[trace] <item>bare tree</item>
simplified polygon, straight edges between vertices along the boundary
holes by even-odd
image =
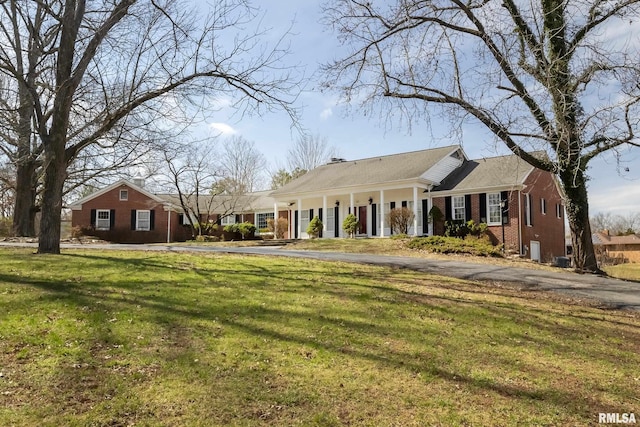
[[[59,253],[60,222],[64,187],[70,165],[86,147],[112,146],[119,140],[116,136],[133,135],[135,130],[158,121],[175,119],[175,112],[188,100],[194,108],[206,106],[211,100],[206,97],[232,96],[241,111],[260,114],[267,109],[282,108],[296,119],[292,104],[298,85],[293,79],[292,69],[282,66],[286,51],[278,43],[270,49],[263,42],[264,31],[251,25],[257,12],[246,0],[233,0],[212,3],[209,11],[178,0],[118,1],[54,0],[8,0],[0,4],[0,32],[6,41],[0,48],[0,73],[4,80],[12,82],[18,106],[26,111],[17,117],[25,128],[17,137],[27,140],[26,123],[30,126],[29,141],[38,140],[38,151],[29,153],[43,164],[42,214],[38,253]]]
[[[635,212],[631,212],[625,215],[615,215],[610,212],[600,212],[592,216],[590,220],[592,229],[595,231],[607,231],[612,235],[626,235],[640,233],[640,213]]]
[[[263,154],[256,148],[254,143],[240,136],[233,136],[225,142],[224,148],[221,157],[221,167],[223,180],[218,183],[219,189],[229,194],[241,195],[250,192],[266,188],[265,182],[266,160]]]
[[[329,146],[327,139],[317,135],[303,135],[298,138],[293,146],[288,150],[287,161],[290,170],[292,174],[296,171],[302,170],[306,172],[328,162],[330,158],[339,156],[337,148],[333,146]]]
[[[528,2],[479,0],[393,1],[329,0],[326,6],[327,21],[336,29],[343,43],[350,51],[344,58],[326,66],[328,86],[342,91],[348,100],[363,99],[366,106],[400,109],[409,121],[430,116],[438,111],[457,121],[472,119],[484,125],[513,152],[535,167],[557,174],[563,186],[577,270],[599,272],[591,240],[586,182],[588,161],[604,152],[638,145],[636,139],[640,78],[638,31],[638,0],[580,0],[569,2],[561,0],[540,0]],[[616,28],[617,39],[607,38],[607,30]],[[544,150],[549,155],[543,158],[533,155],[534,150]]]
[[[201,219],[209,217],[221,203],[216,203],[216,194],[212,193],[212,188],[219,177],[218,172],[219,167],[215,162],[216,154],[214,146],[208,145],[202,141],[194,142],[166,147],[162,154],[166,173],[159,175],[165,177],[168,185],[165,187],[172,193],[177,194],[177,198],[192,231],[192,238],[196,233],[201,234],[203,227],[200,223]]]

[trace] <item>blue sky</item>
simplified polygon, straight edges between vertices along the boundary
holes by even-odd
[[[461,142],[465,151],[470,158],[488,157],[508,153],[502,145],[495,145],[490,134],[479,125],[470,125],[464,129],[461,141],[447,136],[449,130],[446,123],[432,125],[431,130],[417,122],[409,129],[376,114],[366,118],[356,106],[349,107],[340,104],[337,94],[321,92],[312,80],[297,101],[303,112],[301,124],[310,133],[326,138],[330,144],[337,147],[342,158],[353,159],[417,150]],[[274,35],[283,34],[290,26],[293,34],[290,39],[291,63],[301,65],[308,76],[317,75],[319,65],[340,56],[340,47],[334,34],[320,24],[320,1],[271,0],[255,3],[262,5],[264,16],[263,24],[271,28]],[[620,214],[640,211],[640,148],[624,153],[624,162],[620,169],[617,165],[614,156],[609,154],[592,161],[589,170],[591,180],[589,184],[590,213],[605,212]],[[276,113],[258,117],[233,117],[231,109],[224,108],[206,117],[207,125],[202,127],[211,133],[236,134],[254,142],[259,150],[265,155],[272,166],[283,165],[287,150],[298,137],[297,131],[291,128],[291,121],[287,115]]]

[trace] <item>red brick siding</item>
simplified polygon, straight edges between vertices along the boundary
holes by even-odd
[[[72,227],[78,226],[86,228],[91,228],[91,209],[115,210],[115,224],[112,229],[105,231],[92,230],[91,234],[109,241],[121,243],[138,243],[167,242],[167,213],[161,204],[134,189],[123,184],[123,185],[84,203],[81,210],[72,211]],[[139,231],[131,230],[131,210],[154,210],[154,230],[146,231]],[[120,189],[128,189],[128,200],[124,201],[119,200]],[[178,215],[174,213],[171,218],[174,234],[178,221]]]
[[[552,261],[553,257],[565,255],[565,242],[564,237],[565,233],[564,208],[562,212],[562,218],[556,218],[556,204],[563,203],[553,176],[549,173],[535,169],[525,182],[526,187],[522,192],[522,205],[523,209],[522,224],[522,230],[523,244],[530,248],[530,240],[539,241],[541,258],[542,262]],[[533,226],[527,226],[525,222],[526,217],[524,197],[524,193],[530,193],[533,210]],[[541,213],[541,198],[546,199],[546,216]]]

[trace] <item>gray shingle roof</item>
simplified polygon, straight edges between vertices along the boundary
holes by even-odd
[[[523,160],[515,155],[502,156],[466,161],[463,165],[451,174],[438,186],[433,189],[434,192],[439,191],[447,191],[454,190],[459,191],[473,190],[494,187],[504,187],[522,184],[527,176],[534,168]]]
[[[239,195],[200,195],[199,198],[200,209],[204,212],[210,208],[211,212],[222,213],[229,211],[236,213],[259,210],[273,210],[274,204],[274,199],[269,196],[270,191],[261,191]],[[181,206],[178,194],[161,194],[156,196],[176,206]],[[195,209],[195,199],[192,197],[188,204]]]
[[[417,179],[439,161],[449,154],[460,148],[457,144],[444,147],[391,155],[333,163],[317,167],[301,177],[272,192],[273,196],[296,193],[306,193],[360,185],[379,184],[406,180]]]

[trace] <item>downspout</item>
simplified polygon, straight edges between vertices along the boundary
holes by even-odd
[[[519,253],[522,257],[524,255],[523,251],[522,230],[523,223],[522,222],[522,195],[521,190],[517,190],[518,200],[518,214],[519,212],[518,223],[519,227],[518,228],[518,237],[519,249]]]
[[[171,208],[167,209],[168,220],[167,223],[167,243],[171,243]]]

